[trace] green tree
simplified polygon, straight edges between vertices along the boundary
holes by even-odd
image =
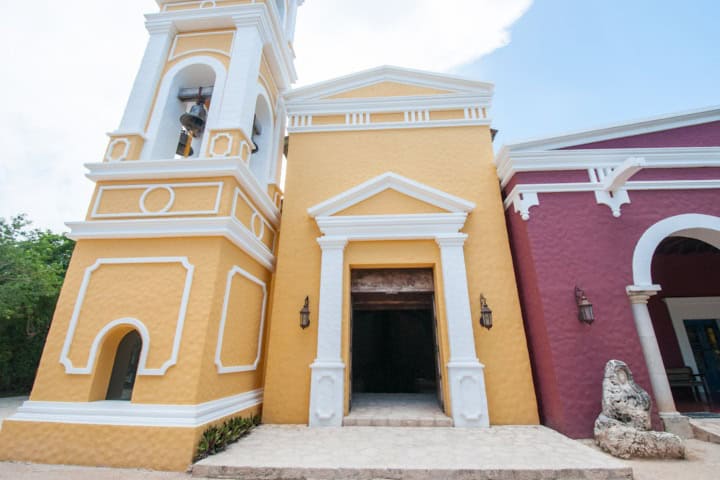
[[[31,389],[64,276],[68,266],[74,245],[74,241],[50,231],[30,228],[31,223],[24,214],[7,220],[0,217],[0,394],[28,393]]]

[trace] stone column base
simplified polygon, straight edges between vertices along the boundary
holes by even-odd
[[[671,413],[660,413],[660,415],[665,431],[672,433],[684,439],[691,439],[695,437],[690,423],[689,418],[676,412]]]
[[[461,362],[449,362],[447,366],[453,419],[455,427],[489,427],[489,419],[484,374],[484,366],[478,361],[465,361]]]
[[[344,398],[344,375],[345,365],[341,362],[332,362],[317,360],[310,366],[312,370],[311,379],[311,388],[309,422],[309,427],[338,427],[342,426],[344,410],[343,402]]]

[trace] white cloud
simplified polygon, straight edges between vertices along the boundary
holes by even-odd
[[[84,163],[100,161],[107,145],[105,133],[117,127],[147,41],[142,14],[157,11],[154,0],[99,1],[95,0],[36,0],[30,1],[0,2],[0,66],[0,218],[23,212],[28,213],[38,226],[66,230],[62,222],[83,219],[91,196],[93,184],[84,177]],[[298,70],[303,84],[383,64],[388,64],[442,71],[475,59],[507,43],[509,26],[527,10],[532,0],[308,0],[299,12],[296,42]]]
[[[335,0],[307,0],[299,11],[295,44],[300,84],[306,84],[385,64],[437,71],[446,71],[475,59],[509,43],[508,28],[527,11],[533,0],[371,0],[357,1]]]

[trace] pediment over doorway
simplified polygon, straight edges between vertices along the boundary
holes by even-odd
[[[311,217],[340,216],[397,215],[439,214],[450,213],[468,213],[476,207],[474,203],[455,196],[392,172],[387,172],[331,198],[309,209],[308,212]]]

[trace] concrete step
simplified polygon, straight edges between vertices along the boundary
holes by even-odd
[[[720,419],[701,419],[691,418],[690,423],[695,438],[702,441],[720,444]]]
[[[368,427],[372,426],[377,427],[453,427],[452,419],[444,415],[440,415],[427,417],[417,417],[399,414],[395,415],[382,416],[374,415],[355,415],[351,414],[343,419],[343,426]]]
[[[193,477],[253,480],[378,480],[516,480],[579,479],[598,480],[632,480],[632,470],[619,460],[541,426],[506,426],[481,429],[364,427],[310,428],[304,426],[263,425],[224,452],[200,461],[192,467]]]
[[[410,427],[452,427],[453,423],[451,419],[445,415],[438,404],[435,394],[357,394],[353,395],[352,408],[349,415],[343,419],[343,426]]]

